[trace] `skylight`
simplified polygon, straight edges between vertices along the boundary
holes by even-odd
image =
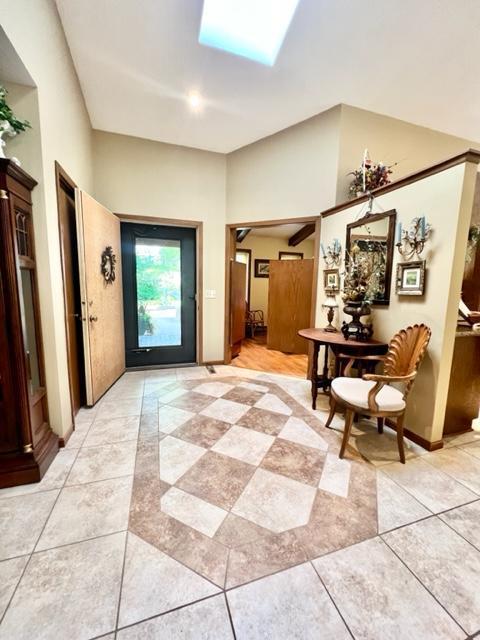
[[[257,61],[263,64],[273,66],[297,6],[299,0],[204,0],[203,11],[199,39],[200,43]]]

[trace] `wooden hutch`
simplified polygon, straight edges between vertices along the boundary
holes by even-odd
[[[37,182],[9,159],[0,159],[0,488],[39,481],[45,472],[58,450],[58,438],[52,431],[49,425],[39,310],[33,229],[31,193]]]

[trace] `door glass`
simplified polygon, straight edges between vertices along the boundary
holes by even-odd
[[[182,344],[181,320],[181,248],[180,241],[152,238],[137,238],[135,244],[137,300],[138,346],[142,348],[147,347],[175,346]]]
[[[21,269],[21,302],[23,310],[23,317],[24,343],[27,356],[27,361],[29,380],[30,394],[32,395],[36,392],[40,385],[40,374],[38,358],[36,329],[35,328],[34,302],[32,286],[32,272],[28,269]]]

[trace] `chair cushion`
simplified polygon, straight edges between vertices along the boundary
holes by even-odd
[[[368,409],[368,392],[375,386],[375,382],[371,381],[367,381],[360,378],[339,377],[332,380],[332,389],[339,398],[349,404]],[[403,399],[403,394],[397,389],[386,384],[379,392],[376,397],[376,402],[380,411],[402,411],[405,407],[405,402]]]

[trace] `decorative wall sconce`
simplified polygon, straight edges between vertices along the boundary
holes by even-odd
[[[424,249],[425,243],[429,238],[432,228],[430,224],[425,221],[425,216],[413,218],[408,229],[403,229],[401,222],[397,222],[396,233],[396,239],[395,243],[401,256],[408,260],[412,259],[416,254],[419,258]]]
[[[113,284],[116,276],[115,269],[116,261],[116,257],[111,246],[107,246],[102,253],[101,260],[101,272],[107,284]]]
[[[325,331],[330,332],[336,332],[337,330],[332,324],[332,319],[333,321],[335,311],[338,307],[338,304],[334,296],[328,293],[327,297],[321,307],[328,309],[327,314],[328,325],[324,329]]]
[[[334,239],[333,245],[328,245],[326,252],[322,242],[321,245],[322,256],[325,262],[325,265],[329,268],[340,265],[341,253],[341,244],[338,239]]]

